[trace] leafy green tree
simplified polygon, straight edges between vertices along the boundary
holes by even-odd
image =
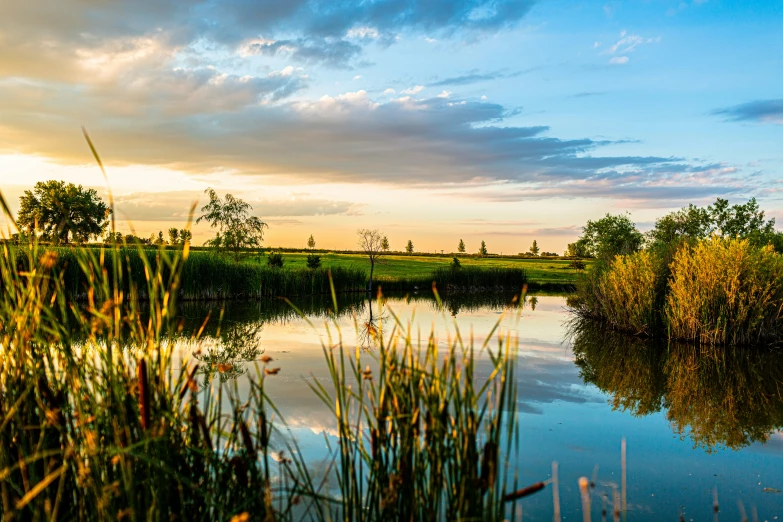
[[[165,245],[166,243],[164,236],[162,231],[159,231],[157,238],[155,238],[152,242],[153,244],[158,245]]]
[[[590,254],[588,248],[587,243],[584,239],[580,239],[573,243],[569,243],[565,252],[564,251],[564,255],[568,257],[575,257],[579,258],[590,257]]]
[[[454,256],[452,261],[450,267],[455,270],[461,268],[461,264],[459,260],[456,256]]]
[[[534,240],[529,250],[532,255],[537,256],[539,255],[540,249],[537,244],[537,240]]]
[[[488,255],[488,251],[486,246],[485,241],[482,240],[481,243],[480,247],[479,252],[478,252],[480,256],[484,256]]]
[[[463,240],[461,238],[458,245],[458,252],[460,253],[464,253],[466,250],[465,244]]]
[[[583,233],[579,240],[584,240],[584,245],[588,254],[604,261],[609,261],[617,255],[629,254],[639,251],[643,245],[644,237],[638,230],[628,214],[618,215],[611,215],[607,213],[606,216],[596,221],[589,220],[583,228]]]
[[[108,232],[103,240],[104,244],[113,244],[111,243],[120,244],[123,242],[123,234],[119,232],[112,233]]]
[[[411,240],[408,240],[406,247],[406,251],[408,254],[412,254],[414,252],[414,248],[413,244]]]
[[[249,215],[253,207],[241,199],[228,194],[222,200],[213,189],[209,188],[204,191],[209,195],[210,202],[200,209],[204,214],[197,219],[197,223],[206,220],[212,228],[218,228],[215,238],[207,240],[206,244],[219,252],[230,252],[237,260],[244,249],[260,247],[263,237],[263,232],[267,225],[257,217]]]
[[[180,229],[179,234],[179,239],[182,245],[183,244],[190,243],[192,239],[192,233],[190,230],[184,229]]]
[[[168,229],[169,242],[171,245],[175,245],[179,244],[180,240],[179,235],[179,231],[180,230],[175,227],[173,227]]]
[[[390,248],[389,242],[386,236],[385,235],[382,239],[381,247],[383,251],[388,252]]]
[[[311,234],[307,242],[307,245],[310,250],[314,249],[316,245],[316,243],[312,234]]]
[[[80,185],[53,180],[37,183],[32,190],[26,190],[20,199],[20,208],[16,223],[28,234],[37,234],[43,239],[57,243],[67,244],[72,240],[86,243],[91,237],[99,236],[106,230],[111,210],[98,195],[96,189],[85,189]]]

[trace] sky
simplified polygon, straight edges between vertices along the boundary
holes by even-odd
[[[472,252],[485,240],[490,253],[526,252],[535,238],[541,250],[562,253],[588,219],[629,211],[641,230],[650,229],[657,217],[691,203],[704,206],[721,197],[737,203],[755,196],[769,216],[783,223],[783,30],[783,2],[706,0],[405,0],[324,1],[320,0],[5,0],[0,8],[0,188],[14,210],[21,194],[39,181],[59,179],[114,193],[119,230],[144,235],[186,224],[191,203],[205,204],[207,187],[245,199],[266,223],[265,246],[304,247],[311,233],[320,249],[355,248],[357,228],[377,228],[388,236],[392,249],[402,250],[409,239],[417,251],[454,251],[461,238]],[[107,167],[108,181],[101,174],[81,133],[85,126]],[[205,242],[213,233],[204,222],[194,227],[194,242]]]

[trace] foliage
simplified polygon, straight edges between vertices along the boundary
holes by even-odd
[[[591,256],[587,241],[586,239],[582,238],[573,243],[569,243],[565,252],[564,251],[564,256],[568,257],[585,258]]]
[[[466,249],[464,242],[461,238],[458,245],[458,252],[461,253],[465,253]]]
[[[408,254],[412,254],[414,252],[414,248],[413,244],[411,240],[408,240],[406,247],[406,251]]]
[[[747,344],[775,338],[781,333],[781,313],[783,309],[783,258],[769,247],[753,248],[748,240],[722,239],[717,237],[677,251],[671,266],[671,276],[666,303],[666,317],[671,337],[720,344]]]
[[[275,268],[283,268],[284,261],[282,253],[276,252],[270,252],[267,258],[267,266]]]
[[[32,190],[26,190],[20,200],[20,209],[16,220],[20,229],[30,234],[40,234],[42,240],[51,242],[67,244],[72,240],[83,243],[89,241],[90,237],[100,236],[106,229],[111,211],[98,195],[96,189],[85,189],[80,185],[51,180],[37,183]]]
[[[390,248],[389,242],[386,236],[385,235],[382,239],[381,246],[382,250],[388,252]]]
[[[532,255],[537,256],[539,255],[540,249],[537,244],[537,240],[533,240],[533,242],[530,248],[529,247],[529,251]]]
[[[315,269],[320,268],[321,264],[321,259],[319,255],[313,254],[309,254],[307,258],[307,267],[310,269]]]
[[[783,238],[774,228],[775,220],[764,221],[765,213],[759,209],[758,204],[754,198],[743,204],[736,204],[730,207],[727,200],[718,198],[714,204],[702,209],[692,204],[656,220],[655,228],[646,234],[648,248],[663,253],[669,261],[681,245],[693,245],[699,240],[706,239],[713,235],[724,238],[733,238],[748,239],[752,245],[759,246],[773,244],[778,252],[783,251]]]
[[[485,241],[482,240],[481,243],[478,253],[480,256],[484,256],[488,255],[488,252]]]
[[[315,248],[316,244],[315,240],[312,234],[311,234],[307,242],[307,247],[312,250],[313,249]]]
[[[222,200],[213,189],[209,188],[205,190],[211,201],[200,210],[205,213],[197,219],[197,223],[206,220],[213,229],[217,227],[218,231],[213,239],[207,241],[206,244],[220,253],[229,252],[237,259],[243,250],[260,247],[263,237],[263,230],[268,226],[257,217],[249,215],[252,208],[248,203],[228,193]]]
[[[569,263],[568,267],[576,270],[580,270],[581,271],[586,269],[586,263],[583,261],[578,259],[574,259]]]
[[[639,232],[628,214],[620,215],[605,214],[606,216],[596,221],[589,220],[583,228],[583,233],[577,242],[576,249],[584,247],[586,253],[590,256],[598,258],[604,262],[609,262],[617,255],[631,254],[641,249],[644,239],[643,235]]]
[[[454,256],[450,265],[452,269],[457,269],[461,268],[461,264],[459,260],[456,256]]]

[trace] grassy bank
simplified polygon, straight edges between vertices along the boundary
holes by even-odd
[[[783,257],[768,247],[755,247],[746,240],[715,238],[680,247],[669,262],[654,252],[646,251],[614,258],[609,264],[594,271],[583,281],[573,307],[578,314],[605,322],[614,328],[636,334],[685,340],[711,345],[736,344],[753,344],[778,341],[783,333]]]
[[[282,296],[329,295],[329,273],[337,293],[363,292],[367,289],[368,268],[366,259],[356,256],[325,256],[319,269],[307,268],[304,254],[284,254],[283,268],[268,267],[265,257],[248,257],[239,262],[207,251],[190,251],[182,267],[177,297],[181,300],[257,299]],[[520,291],[523,285],[542,288],[567,289],[575,282],[575,273],[562,261],[544,270],[542,261],[502,262],[492,259],[465,259],[461,268],[451,269],[450,261],[429,257],[420,259],[408,256],[403,259],[385,259],[376,269],[375,288],[379,284],[386,291],[406,291],[429,290],[434,281],[442,293],[489,291]],[[51,252],[52,272],[61,276],[64,290],[75,299],[87,300],[89,287],[84,264],[94,267],[102,266],[112,273],[116,258],[122,261],[122,271],[119,275],[119,289],[128,293],[134,281],[141,298],[146,298],[148,290],[144,284],[146,274],[159,271],[165,280],[171,277],[172,260],[182,255],[180,250],[165,248],[158,249],[122,247],[115,251],[110,248],[40,247],[37,252]],[[18,272],[29,272],[30,247],[8,247]],[[532,280],[528,267],[539,277]]]

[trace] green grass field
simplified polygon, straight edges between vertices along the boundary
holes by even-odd
[[[477,266],[491,268],[521,268],[527,271],[528,282],[538,284],[575,284],[579,271],[568,267],[571,261],[566,259],[495,257],[481,258],[465,256],[459,256],[461,266]],[[381,258],[375,269],[374,279],[391,279],[425,277],[437,268],[450,266],[452,256],[436,256],[396,255],[392,254]],[[347,254],[330,253],[320,254],[322,267],[326,268],[337,267],[353,267],[369,271],[369,262],[366,257],[359,254]],[[307,252],[283,253],[284,269],[306,268]],[[265,259],[260,259],[260,263],[266,263]]]

